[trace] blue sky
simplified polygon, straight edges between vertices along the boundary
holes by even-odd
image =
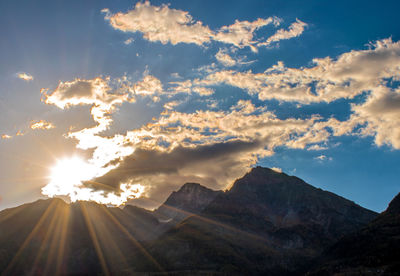
[[[382,211],[399,191],[400,131],[400,93],[398,89],[400,68],[400,31],[397,26],[398,1],[242,1],[156,1],[146,2],[124,1],[1,1],[0,6],[0,28],[2,36],[0,43],[0,106],[3,113],[0,119],[0,209],[10,207],[45,196],[60,196],[74,200],[85,199],[116,205],[126,202],[152,208],[164,200],[169,193],[188,181],[195,181],[214,189],[224,189],[253,166],[258,165],[277,168],[288,174],[299,176],[312,185],[334,192],[372,210]]]

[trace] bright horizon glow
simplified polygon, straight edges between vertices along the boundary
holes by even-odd
[[[103,169],[83,160],[82,158],[74,156],[74,157],[57,160],[56,164],[52,169],[49,177],[50,181],[46,186],[42,188],[42,194],[43,194],[49,197],[60,196],[68,196],[72,203],[79,200],[88,201],[93,201],[101,204],[105,204],[119,206],[123,204],[130,199],[140,197],[144,191],[144,187],[140,184],[126,183],[121,184],[120,187],[121,193],[100,191],[84,186],[83,182],[93,179],[104,174]]]

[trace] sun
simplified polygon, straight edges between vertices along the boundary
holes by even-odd
[[[91,180],[104,174],[104,168],[100,168],[89,162],[79,157],[75,156],[74,157],[61,159],[57,161],[55,165],[50,169],[49,182],[46,186],[42,188],[42,194],[43,194],[49,197],[60,196],[68,196],[72,203],[78,200],[93,201],[102,204],[108,204],[116,206],[120,206],[130,199],[140,197],[144,191],[144,187],[138,183],[132,183],[128,181],[127,183],[120,183],[119,191],[110,191],[106,192],[101,190],[96,190],[84,185],[85,181]]]
[[[83,181],[89,180],[95,177],[97,173],[96,167],[93,165],[83,160],[82,158],[74,156],[74,157],[62,159],[58,160],[54,167],[51,168],[50,177],[50,182],[56,185],[60,190],[61,194],[69,194],[76,186],[81,186]]]
[[[82,159],[78,157],[71,157],[73,158],[62,159],[57,161],[56,165],[51,169],[51,173],[50,178],[52,182],[64,183],[77,184],[90,179],[95,175],[95,168],[90,164],[86,162]]]

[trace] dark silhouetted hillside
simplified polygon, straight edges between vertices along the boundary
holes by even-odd
[[[361,251],[370,257],[367,245],[382,256],[383,260],[388,260],[387,248],[398,249],[399,201],[393,201],[387,211],[380,216],[332,193],[318,189],[297,178],[265,168],[257,167],[235,182],[230,190],[224,192],[211,190],[198,184],[188,183],[172,193],[163,205],[153,212],[137,207],[112,208],[90,202],[77,202],[69,205],[60,199],[41,200],[0,212],[0,271],[2,275],[133,275],[161,273],[175,275],[293,275],[304,274],[313,265],[316,272],[330,271],[332,262],[344,260],[349,256],[360,255],[360,265],[364,262]],[[318,260],[321,267],[314,261],[323,252],[329,252]],[[345,240],[359,245],[351,247]],[[397,266],[391,266],[391,270],[397,270]],[[333,246],[342,237],[341,241]]]
[[[399,275],[400,271],[400,193],[391,202],[386,211],[382,213],[365,227],[360,230],[345,236],[334,245],[324,252],[323,256],[316,260],[316,264],[310,275],[331,275],[335,274],[346,275]]]
[[[278,275],[294,273],[306,270],[310,261],[342,236],[360,228],[376,217],[376,214],[332,193],[315,188],[298,178],[264,168],[256,167],[242,178],[237,180],[229,191],[219,194],[200,214],[189,217],[152,243],[150,251],[167,270],[180,271],[196,268],[197,270],[244,274],[248,273]]]

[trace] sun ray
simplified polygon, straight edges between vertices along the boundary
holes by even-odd
[[[56,203],[56,201],[52,201],[46,209],[32,230],[18,250],[9,264],[6,268],[3,273],[3,275],[8,275],[8,274],[18,261],[20,256],[32,239],[37,233],[44,222],[50,213]]]
[[[117,242],[122,242],[117,238],[121,237],[121,232],[116,233],[112,231],[116,228],[113,228],[113,223],[110,223],[109,218],[104,214],[104,210],[105,206],[101,205],[93,204],[87,204],[87,210],[92,220],[93,227],[97,234],[98,239],[100,244],[104,250],[104,255],[109,267],[110,272],[112,273],[113,269],[119,270],[122,263],[127,267],[129,266],[127,261],[124,255],[121,250],[121,245],[125,244],[125,240],[124,243],[117,244]]]
[[[109,269],[108,269],[106,261],[104,257],[104,255],[100,246],[99,241],[96,234],[85,204],[87,203],[83,202],[79,202],[79,205],[81,209],[87,227],[94,246],[95,248],[96,253],[98,257],[104,274],[106,275],[110,275]]]
[[[60,234],[59,245],[57,254],[56,265],[56,270],[55,275],[60,275],[61,273],[62,264],[64,256],[67,236],[68,227],[70,216],[70,214],[71,210],[69,204],[66,209],[65,207],[63,210],[64,213],[63,220],[60,225]],[[49,270],[46,266],[45,273]]]
[[[37,252],[36,257],[32,266],[31,271],[32,274],[37,274],[38,272],[36,271],[38,266],[40,262],[40,260],[46,248],[49,244],[49,241],[54,234],[54,229],[56,225],[56,222],[60,219],[59,214],[60,203],[55,208],[54,212],[52,214],[49,225],[46,228],[46,232],[39,249]],[[51,256],[50,253],[49,256]]]
[[[69,212],[70,206],[66,204],[59,204],[55,214],[56,218],[54,227],[50,231],[50,226],[47,235],[49,236],[49,237],[46,243],[48,243],[49,247],[47,254],[46,262],[43,270],[43,275],[59,275],[58,268],[59,263],[57,259],[55,263],[54,261],[55,258],[58,258],[58,254],[55,252],[58,251],[63,250],[67,228],[67,224],[69,217]],[[52,270],[52,273],[48,272]]]
[[[164,204],[165,207],[174,211],[179,212],[188,216],[189,217],[194,217],[206,223],[221,227],[236,233],[239,234],[255,239],[260,240],[264,242],[268,242],[270,241],[261,236],[251,233],[245,231],[232,226],[227,224],[223,223],[217,221],[198,214],[193,213],[176,208],[175,207]]]
[[[27,206],[25,205],[23,205],[18,207],[7,209],[2,211],[2,213],[0,217],[0,223],[2,223],[7,220],[11,218],[21,212],[27,208]]]
[[[146,249],[142,246],[140,242],[136,240],[122,224],[112,215],[108,209],[104,208],[105,212],[116,226],[120,229],[135,246],[144,254],[146,258],[147,258],[158,268],[160,272],[164,272],[164,270],[160,264],[154,259],[154,257],[149,254]]]

